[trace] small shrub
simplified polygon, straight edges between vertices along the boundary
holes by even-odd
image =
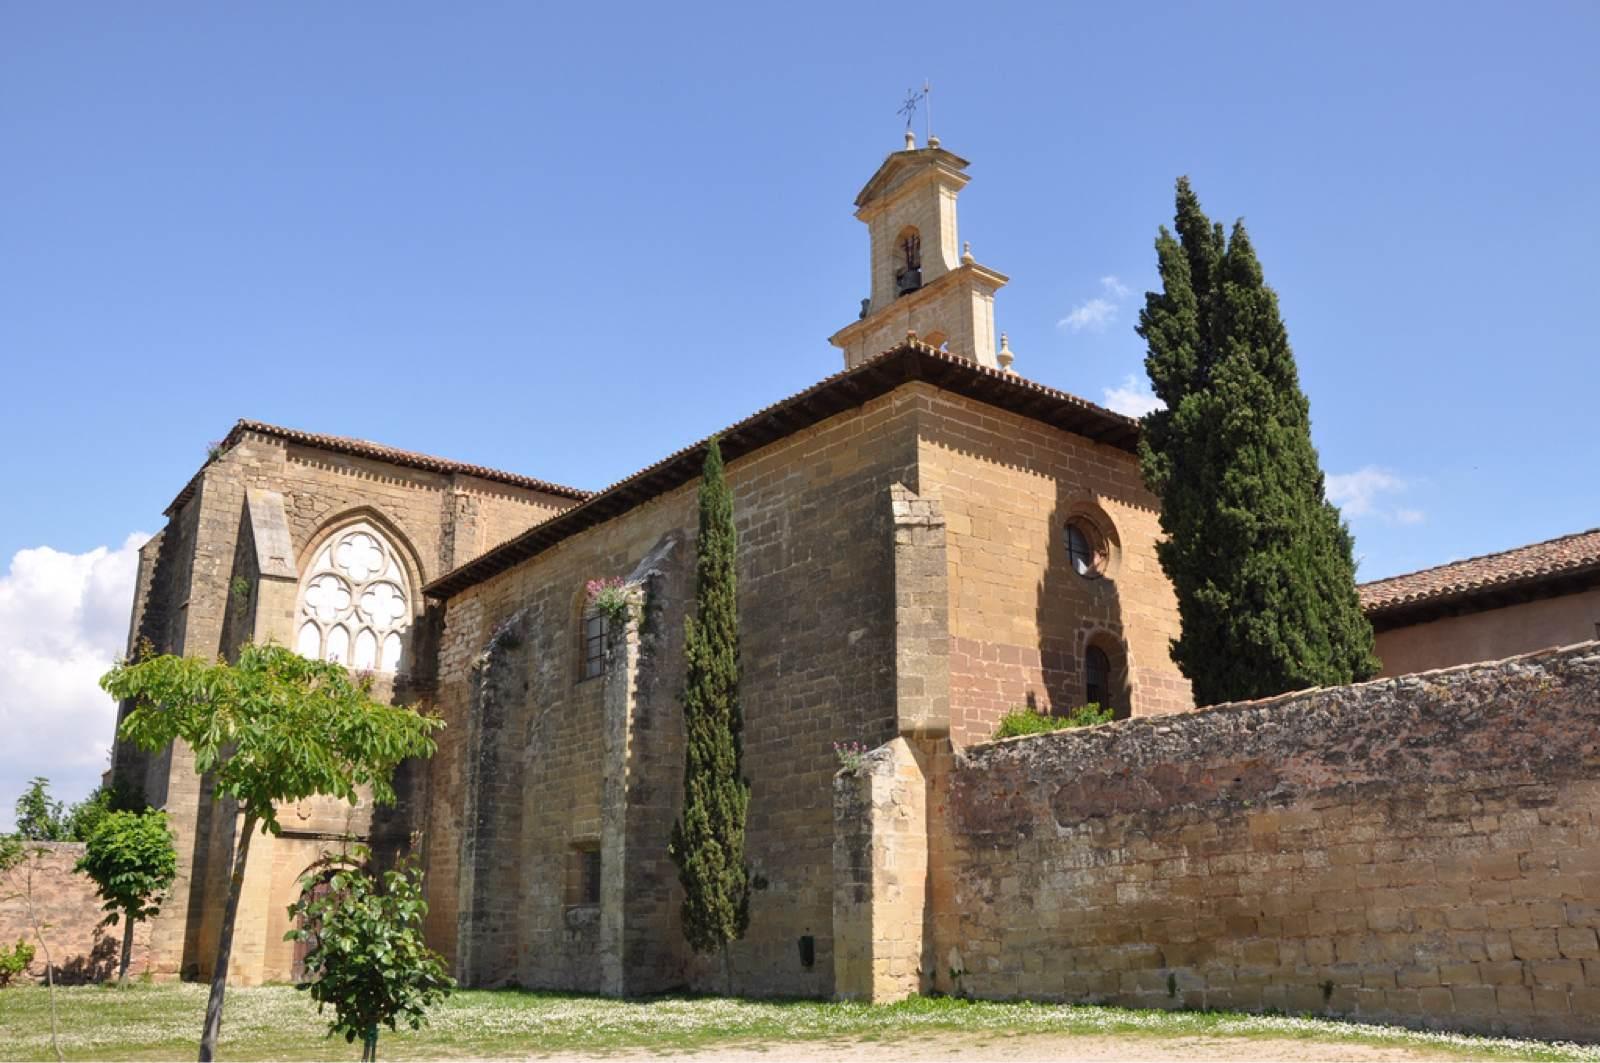
[[[26,971],[35,956],[35,950],[25,939],[19,938],[15,946],[9,949],[0,947],[0,988],[6,988],[16,976]]]
[[[857,774],[864,768],[867,755],[871,750],[861,742],[834,742],[833,747],[841,769],[852,774]]]
[[[421,931],[428,907],[423,897],[422,873],[412,861],[403,861],[397,868],[378,875],[359,865],[338,868],[325,879],[315,872],[302,880],[302,898],[289,908],[296,925],[285,937],[309,945],[304,961],[308,981],[296,985],[318,1003],[319,1015],[326,1006],[335,1011],[327,1029],[351,1042],[362,1039],[364,1061],[375,1060],[380,1025],[396,1031],[401,1021],[416,1031],[425,1023],[427,1010],[444,1000],[456,984],[446,973],[442,956],[427,947]],[[365,861],[371,855],[363,848],[354,857]]]
[[[1044,714],[1025,707],[1019,707],[1006,714],[999,723],[993,736],[996,739],[1051,732],[1057,730],[1093,726],[1112,721],[1113,711],[1108,707],[1103,708],[1096,703],[1089,703],[1078,707],[1063,715]]]

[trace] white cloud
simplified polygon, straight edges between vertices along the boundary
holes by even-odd
[[[1117,309],[1116,305],[1099,297],[1090,299],[1076,307],[1065,317],[1058,322],[1058,327],[1065,327],[1075,332],[1084,330],[1101,331],[1116,317]]]
[[[1104,405],[1111,410],[1132,417],[1141,417],[1152,411],[1163,407],[1161,400],[1154,396],[1147,383],[1130,373],[1124,380],[1121,386],[1113,388],[1103,388]]]
[[[1376,517],[1386,522],[1413,525],[1423,522],[1426,514],[1420,509],[1404,507],[1390,508],[1384,504],[1385,496],[1403,494],[1410,487],[1406,481],[1391,471],[1375,465],[1369,465],[1350,473],[1326,475],[1326,491],[1328,499],[1340,508],[1346,518]]]
[[[1131,293],[1130,289],[1125,285],[1115,275],[1109,275],[1101,278],[1100,282],[1104,291],[1112,297],[1120,300],[1128,297]]]
[[[1099,278],[1102,294],[1087,300],[1077,306],[1065,317],[1058,321],[1058,326],[1076,332],[1086,329],[1097,332],[1102,331],[1117,318],[1122,302],[1131,295],[1131,290],[1114,275],[1109,275]]]
[[[0,736],[0,831],[13,826],[13,802],[33,775],[46,775],[56,798],[71,801],[87,795],[105,769],[115,723],[115,704],[97,685],[98,678],[125,650],[137,565],[137,550],[150,537],[135,532],[117,548],[101,547],[76,555],[45,547],[17,551],[0,583]]]

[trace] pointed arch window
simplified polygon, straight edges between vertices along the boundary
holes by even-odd
[[[409,577],[402,557],[381,531],[365,521],[346,527],[328,539],[318,551],[301,583],[297,612],[296,651],[303,656],[336,662],[354,669],[393,673],[400,669],[404,635],[412,620]]]

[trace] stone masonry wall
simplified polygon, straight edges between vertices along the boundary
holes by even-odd
[[[953,771],[947,803],[949,901],[935,915],[938,987],[979,997],[1114,1001],[1137,1006],[1272,1009],[1547,1037],[1600,1037],[1600,643],[1180,715],[1000,742],[969,749]]]
[[[454,955],[458,973],[470,983],[617,989],[607,971],[626,971],[628,992],[721,984],[717,962],[688,955],[676,922],[681,895],[665,846],[682,794],[682,631],[692,599],[697,484],[691,483],[582,533],[450,599],[441,643],[437,709],[448,722],[430,770],[427,835],[431,942]],[[872,747],[894,737],[896,712],[891,486],[916,486],[914,397],[904,389],[801,431],[728,465],[738,527],[745,767],[752,784],[747,850],[755,881],[749,934],[731,952],[736,984],[742,993],[816,995],[832,992],[833,742],[860,741]],[[610,677],[580,680],[581,588],[591,577],[633,574],[648,555],[664,557],[647,601],[627,741],[608,735]],[[601,846],[602,903],[622,903],[620,914],[568,903],[564,886],[574,850]],[[525,634],[515,651],[498,655],[519,676],[484,699],[483,662],[497,631],[519,613]],[[625,886],[617,890],[604,859],[616,829],[627,832]],[[605,807],[606,794],[625,795],[626,813]],[[485,749],[473,736],[492,727],[495,745]]]
[[[124,926],[101,927],[105,914],[91,878],[72,870],[85,851],[83,843],[29,843],[29,850],[43,849],[44,855],[0,875],[0,947],[10,948],[22,937],[35,948],[35,957],[26,975],[42,981],[45,974],[45,950],[40,947],[26,902],[19,896],[29,884],[55,968],[55,978],[66,985],[116,978]],[[149,971],[151,922],[137,922],[129,971],[131,978]]]
[[[842,769],[834,779],[834,969],[836,998],[889,1002],[917,993],[932,959],[924,929],[927,913],[929,864],[927,807],[928,783],[924,766],[931,743],[924,741],[921,749],[902,736],[865,755],[859,765]]]
[[[1109,653],[1119,715],[1154,715],[1192,708],[1188,684],[1169,659],[1168,642],[1179,633],[1175,598],[1154,554],[1159,530],[1157,502],[1143,486],[1134,455],[966,398],[929,388],[923,393],[919,463],[922,495],[942,500],[949,570],[951,736],[958,745],[988,740],[1001,714],[1023,705],[1066,711],[1084,702],[1082,660],[1091,640]],[[1103,530],[1111,555],[1102,578],[1083,578],[1073,571],[1065,549],[1065,526],[1076,516]]]

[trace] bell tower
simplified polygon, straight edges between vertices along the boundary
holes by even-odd
[[[926,147],[917,149],[914,134],[907,130],[904,150],[891,153],[855,199],[856,217],[868,226],[870,240],[871,296],[863,302],[860,319],[835,333],[829,341],[843,351],[847,369],[902,342],[912,331],[922,341],[990,367],[1000,367],[993,313],[993,295],[1009,278],[975,262],[969,247],[958,242],[956,199],[969,180],[965,172],[968,161],[942,148],[937,137],[930,137]]]

